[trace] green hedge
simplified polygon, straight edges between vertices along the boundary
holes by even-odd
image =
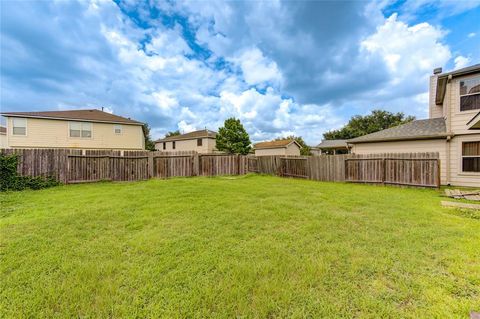
[[[55,178],[51,177],[43,178],[45,177],[38,177],[22,176],[18,175],[17,170],[18,156],[15,154],[10,155],[0,154],[0,191],[14,190],[35,189],[40,189],[59,185],[59,182]]]

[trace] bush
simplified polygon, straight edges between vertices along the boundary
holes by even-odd
[[[14,154],[10,155],[0,154],[0,191],[15,190],[33,189],[35,190],[59,185],[59,182],[55,178],[51,177],[43,178],[45,177],[38,177],[22,176],[18,175],[17,171],[18,155]]]

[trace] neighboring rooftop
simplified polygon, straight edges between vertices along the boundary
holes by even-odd
[[[345,140],[323,140],[323,141],[315,147],[325,149],[328,148],[347,148],[347,141]]]
[[[371,142],[386,141],[405,140],[428,139],[439,138],[447,136],[445,120],[444,118],[434,118],[432,119],[418,120],[370,134],[348,140],[347,143],[358,143]]]
[[[448,72],[438,74],[439,77],[447,77],[450,75],[452,75],[452,77],[463,75],[466,75],[471,73],[475,73],[480,71],[480,63],[478,64],[476,64],[463,68]]]
[[[6,133],[6,127],[0,125],[0,134],[5,135]]]
[[[56,111],[28,112],[2,112],[1,115],[8,117],[16,117],[39,118],[49,119],[66,120],[87,121],[96,122],[113,123],[124,124],[139,125],[143,125],[143,123],[136,121],[127,118],[112,114],[102,111],[94,109],[90,109],[88,110],[78,110]]]
[[[258,143],[254,144],[254,149],[259,149],[278,148],[284,148],[291,144],[291,143],[295,143],[300,147],[296,141],[291,139],[282,139],[284,140],[279,140],[263,142]]]
[[[170,136],[162,139],[157,140],[156,142],[165,142],[169,141],[186,140],[200,138],[210,138],[215,139],[217,133],[213,131],[205,129],[201,130],[200,130],[187,133],[179,135]]]

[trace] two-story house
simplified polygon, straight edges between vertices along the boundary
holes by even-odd
[[[6,119],[6,147],[11,148],[63,148],[96,149],[137,150],[144,150],[144,142],[143,123],[98,110],[86,110],[51,111],[37,112],[5,112],[1,113]]]
[[[211,153],[216,151],[216,132],[210,130],[204,129],[183,134],[171,136],[160,139],[155,142],[155,148],[160,151],[194,151],[200,153]]]
[[[440,153],[441,181],[442,185],[450,185],[480,187],[480,63],[472,66],[443,74],[441,68],[436,69],[430,79],[429,106],[429,119],[419,120],[349,140],[347,140],[353,154],[424,152],[436,152]]]

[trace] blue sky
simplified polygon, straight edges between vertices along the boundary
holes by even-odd
[[[317,145],[325,131],[341,127],[354,114],[366,114],[375,108],[404,112],[422,118],[427,117],[428,79],[435,66],[450,70],[480,62],[480,1],[386,0],[379,1],[253,2],[93,1],[1,1],[1,88],[0,111],[24,111],[55,110],[104,107],[110,112],[150,123],[154,138],[162,137],[168,131],[178,129],[185,132],[206,127],[215,130],[229,117],[234,116],[242,120],[253,141],[257,141],[294,134],[303,136],[309,144]]]

